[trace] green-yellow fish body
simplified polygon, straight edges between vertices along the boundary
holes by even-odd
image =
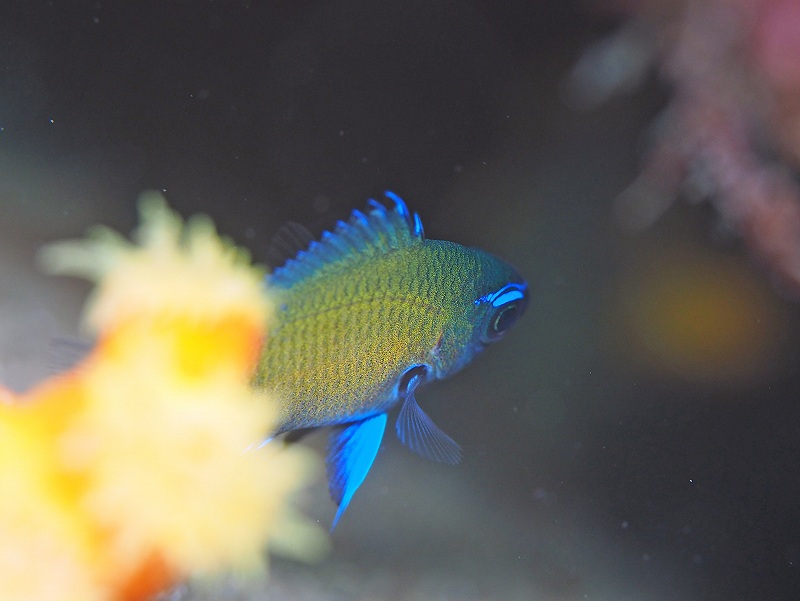
[[[436,460],[457,463],[461,453],[457,444],[433,424],[416,403],[413,392],[421,382],[450,375],[470,361],[485,345],[501,337],[523,312],[527,301],[527,284],[510,266],[486,252],[445,241],[425,239],[419,216],[410,214],[401,199],[387,191],[392,209],[371,200],[367,212],[354,211],[353,216],[270,275],[269,282],[279,304],[277,322],[271,332],[254,382],[280,398],[280,419],[276,434],[298,429],[330,425],[343,425],[332,438],[328,464],[332,497],[339,505],[335,525],[372,464],[385,428],[387,411],[403,400],[397,427],[398,436],[414,451]]]

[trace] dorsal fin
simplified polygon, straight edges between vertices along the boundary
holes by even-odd
[[[304,226],[298,223],[290,221],[283,225],[274,236],[267,251],[267,260],[270,266],[277,268],[281,266],[294,257],[300,252],[308,248],[315,238],[311,232]]]
[[[394,204],[388,207],[372,199],[368,200],[366,212],[354,210],[347,221],[339,221],[332,232],[324,231],[320,240],[311,242],[305,250],[300,250],[295,256],[273,272],[269,279],[270,284],[280,287],[288,287],[313,274],[320,268],[334,262],[350,259],[354,256],[381,254],[418,243],[424,240],[424,232],[420,218],[416,213],[410,213],[404,201],[392,191],[385,191],[384,196]]]

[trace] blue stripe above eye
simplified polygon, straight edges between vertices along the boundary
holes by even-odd
[[[514,301],[519,300],[525,297],[525,291],[527,287],[525,284],[507,284],[498,290],[483,296],[475,300],[473,304],[478,305],[482,303],[491,303],[494,308],[507,304]]]
[[[491,302],[493,307],[497,307],[519,299],[523,298],[524,294],[521,290],[514,288],[516,289],[503,289]]]

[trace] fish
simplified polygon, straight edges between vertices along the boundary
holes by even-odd
[[[389,411],[401,405],[394,427],[400,440],[415,453],[438,462],[455,465],[461,459],[461,447],[429,418],[416,401],[416,390],[426,382],[451,376],[471,361],[485,347],[503,338],[525,311],[529,299],[528,284],[513,267],[485,251],[446,241],[426,238],[421,220],[397,194],[386,190],[384,203],[369,199],[365,211],[354,210],[348,220],[339,222],[267,276],[267,285],[277,302],[277,314],[260,358],[253,385],[278,397],[279,423],[270,437],[328,426],[334,427],[329,438],[326,463],[330,496],[338,507],[330,530],[336,526],[373,465],[385,432]],[[303,241],[295,229],[291,236]]]

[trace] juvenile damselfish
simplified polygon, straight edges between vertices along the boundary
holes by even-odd
[[[401,403],[395,427],[399,439],[416,453],[431,459],[450,464],[460,461],[461,447],[433,423],[417,404],[414,393],[425,381],[444,378],[464,367],[485,346],[502,338],[524,312],[528,301],[528,285],[512,267],[484,251],[447,241],[426,239],[419,215],[410,213],[403,201],[392,192],[385,192],[389,207],[370,199],[366,212],[355,210],[347,222],[342,221],[272,273],[267,280],[278,304],[277,316],[261,358],[254,385],[270,391],[280,400],[280,420],[274,435],[302,429],[333,425],[327,461],[330,495],[339,507],[332,525],[336,525],[373,464],[387,424],[387,413]]]

